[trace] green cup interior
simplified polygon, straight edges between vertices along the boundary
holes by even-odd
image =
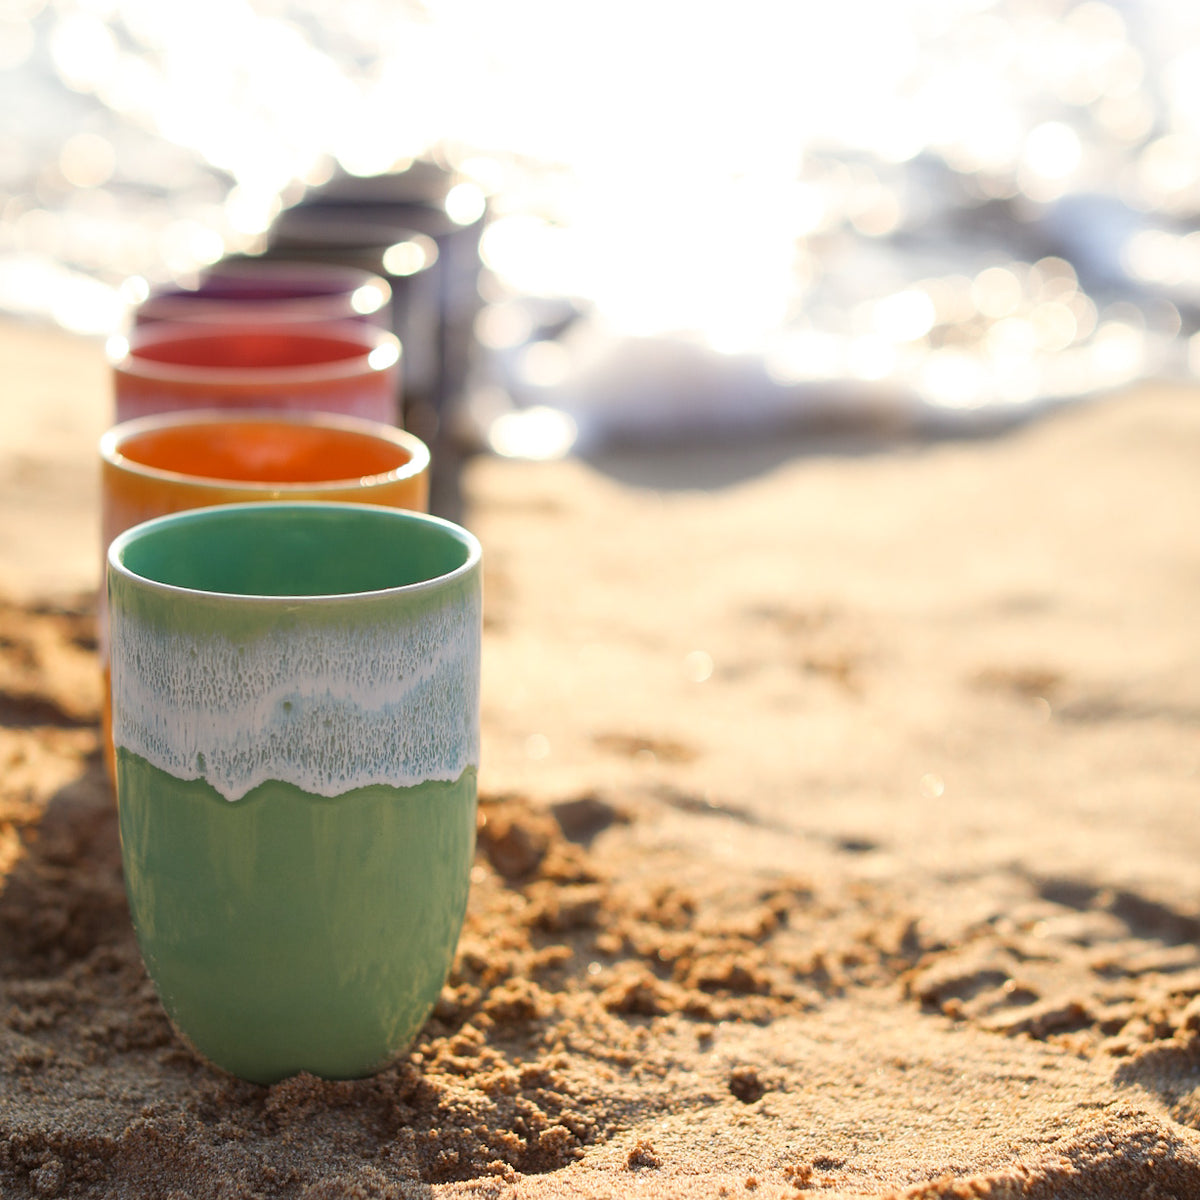
[[[270,596],[325,596],[363,593],[415,585],[445,577],[468,565],[473,556],[472,538],[451,524],[430,517],[389,508],[331,503],[269,503],[211,507],[160,518],[129,530],[114,542],[112,554],[117,563],[135,576],[179,588],[223,594]]]

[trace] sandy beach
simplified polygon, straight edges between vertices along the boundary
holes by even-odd
[[[93,597],[99,567],[95,442],[109,420],[108,378],[100,345],[29,326],[0,323],[0,1043],[0,1196],[393,1198],[852,1197],[1093,1200],[1200,1196],[1200,530],[1200,392],[1150,385],[1073,407],[996,437],[932,443],[796,436],[767,446],[644,450],[540,465],[477,457],[463,473],[464,521],[484,543],[486,591],[479,847],[468,917],[449,984],[414,1048],[373,1079],[330,1083],[303,1075],[268,1088],[237,1081],[200,1062],[172,1032],[139,959],[124,898],[113,798],[100,757]]]

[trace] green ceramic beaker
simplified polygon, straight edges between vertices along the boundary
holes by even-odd
[[[429,1014],[448,973],[465,911],[475,834],[481,620],[481,552],[472,534],[439,518],[374,505],[271,502],[222,506],[179,513],[137,525],[115,538],[108,555],[113,720],[120,829],[127,894],[143,959],[174,1026],[210,1062],[245,1079],[268,1083],[303,1070],[327,1077],[356,1077],[376,1071],[407,1046]]]

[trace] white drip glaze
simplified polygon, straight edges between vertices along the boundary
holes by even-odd
[[[201,635],[158,626],[128,614],[113,614],[113,742],[181,780],[203,778],[220,794],[233,802],[267,779],[290,783],[309,793],[330,798],[372,783],[406,787],[432,780],[455,781],[468,766],[478,766],[480,597],[475,590],[405,619],[348,625],[329,623],[262,632],[241,642],[214,632]]]

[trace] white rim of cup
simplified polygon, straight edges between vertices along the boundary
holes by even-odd
[[[135,584],[170,595],[203,598],[238,604],[318,604],[355,603],[365,600],[415,594],[447,585],[477,569],[482,561],[482,547],[476,536],[461,526],[435,515],[385,506],[335,501],[298,500],[276,502],[260,501],[196,508],[157,517],[131,527],[114,538],[107,551],[106,560],[109,569]],[[156,526],[198,520],[211,520],[234,511],[261,511],[278,513],[285,508],[359,511],[388,520],[400,520],[440,527],[466,548],[466,560],[451,571],[413,583],[366,591],[321,594],[269,595],[212,591],[166,583],[134,572],[119,559],[127,544]]]

